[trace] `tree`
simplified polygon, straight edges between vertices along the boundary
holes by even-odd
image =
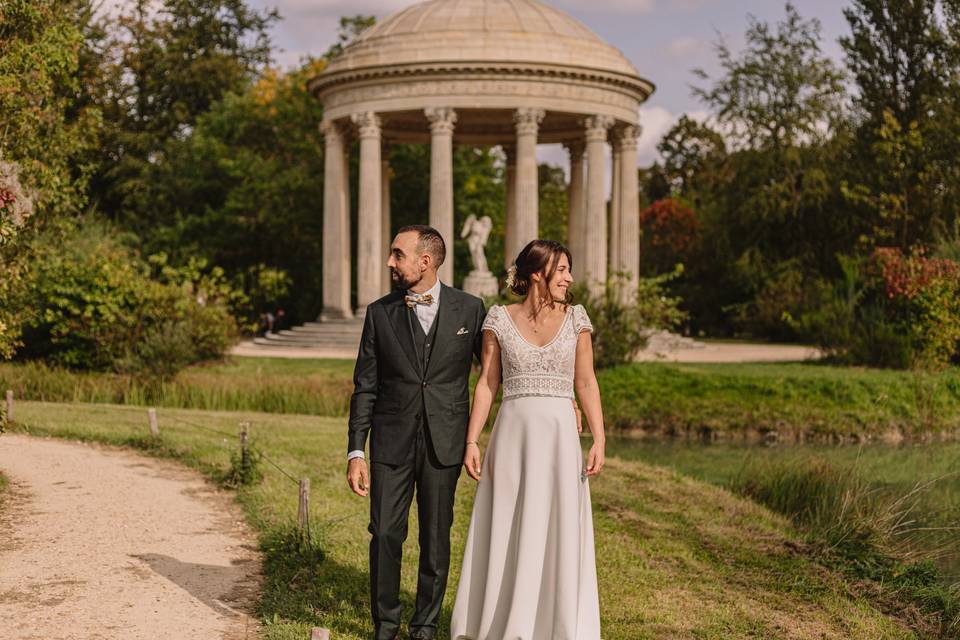
[[[713,109],[719,125],[727,128],[727,135],[742,148],[783,150],[823,139],[843,114],[844,74],[820,49],[821,25],[817,19],[804,21],[791,3],[785,6],[786,19],[777,24],[775,33],[769,25],[750,16],[746,35],[746,50],[737,58],[722,38],[714,47],[725,75],[707,88],[693,87],[693,94]],[[695,75],[706,82],[710,77],[702,70],[695,70]]]
[[[705,190],[723,180],[723,168],[728,156],[727,146],[721,134],[705,123],[700,123],[684,114],[678,121],[664,136],[657,148],[663,159],[663,168],[666,178],[673,189],[678,193],[685,195]]]
[[[26,310],[16,302],[24,287],[23,278],[28,263],[23,239],[35,229],[60,216],[75,215],[85,207],[87,196],[86,189],[90,168],[83,160],[95,143],[99,113],[96,108],[76,100],[83,86],[79,74],[84,30],[89,14],[89,2],[57,0],[7,0],[0,11],[0,121],[3,125],[0,129],[0,358],[10,357],[18,345]]]
[[[376,20],[375,16],[358,14],[353,16],[340,18],[338,36],[337,42],[330,46],[322,57],[329,61],[341,55],[346,47],[354,41],[364,31],[375,24]]]
[[[868,223],[860,242],[862,251],[878,245],[894,244],[904,250],[934,241],[939,229],[949,228],[958,219],[956,178],[960,175],[958,135],[960,131],[960,96],[951,70],[960,59],[960,50],[949,39],[957,2],[932,0],[858,0],[844,12],[852,34],[840,40],[859,91],[855,101],[858,123],[852,161],[854,173],[844,191],[850,204],[858,208]]]
[[[105,118],[105,138],[94,190],[99,206],[114,219],[125,222],[132,229],[143,232],[158,222],[151,200],[151,169],[162,161],[169,139],[185,140],[200,117],[229,92],[241,93],[269,63],[271,50],[268,29],[279,16],[275,11],[259,12],[248,7],[244,0],[162,0],[156,10],[150,0],[138,0],[113,23],[107,44],[108,53],[103,69],[107,82],[101,99]]]
[[[883,114],[889,111],[903,129],[922,118],[929,105],[943,93],[948,68],[945,64],[947,45],[944,33],[937,16],[938,0],[853,0],[852,5],[842,10],[852,33],[839,41],[846,54],[846,63],[858,87],[855,102],[869,129],[876,131],[883,122]]]

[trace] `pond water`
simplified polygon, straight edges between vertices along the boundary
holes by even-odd
[[[705,442],[680,440],[658,441],[608,436],[607,455],[666,466],[697,479],[725,487],[747,463],[760,461],[787,462],[810,458],[823,459],[840,468],[855,466],[862,476],[876,486],[894,491],[901,495],[911,491],[920,483],[934,482],[918,494],[916,515],[932,526],[947,527],[960,527],[960,443],[911,444],[895,445],[875,444],[853,445],[793,444],[753,444]],[[939,562],[951,581],[960,581],[960,532],[953,532],[950,536],[956,539],[957,552]]]

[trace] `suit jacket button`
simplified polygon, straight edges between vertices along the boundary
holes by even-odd
[[[423,381],[422,384],[423,387],[427,387],[428,385],[429,384],[425,381]]]
[[[419,420],[421,417],[421,412],[420,414],[419,412],[415,414],[415,418]]]

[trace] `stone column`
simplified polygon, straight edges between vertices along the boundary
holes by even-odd
[[[392,285],[389,270],[386,266],[390,247],[392,241],[391,226],[390,191],[390,182],[391,176],[390,172],[389,149],[384,145],[381,160],[381,195],[382,199],[381,208],[381,224],[382,240],[380,260],[380,265],[382,277],[381,293],[385,295],[391,291]]]
[[[609,254],[607,263],[612,274],[620,269],[620,242],[619,238],[622,209],[621,190],[620,186],[621,180],[621,151],[616,133],[614,132],[612,148],[612,166],[608,246]]]
[[[605,183],[605,149],[608,129],[613,125],[613,117],[597,115],[585,119],[585,130],[587,165],[586,225],[583,264],[584,279],[594,294],[601,294],[607,275],[607,227]]]
[[[382,204],[381,151],[381,120],[373,111],[353,114],[351,118],[358,129],[360,144],[358,223],[357,288],[357,315],[361,316],[365,313],[367,305],[379,298],[382,284],[383,255],[380,249],[382,238],[382,225],[381,208]]]
[[[510,248],[515,246],[516,228],[516,148],[512,145],[504,145],[503,147],[506,157],[505,177],[506,183],[506,200],[504,234],[504,265],[505,269],[510,267],[516,257],[517,252],[511,253]]]
[[[522,108],[513,113],[516,132],[516,152],[517,156],[516,179],[514,194],[516,224],[514,228],[517,232],[511,236],[511,246],[506,246],[507,254],[515,258],[528,242],[538,237],[539,229],[538,212],[539,198],[536,150],[539,125],[545,116],[544,109]]]
[[[453,286],[454,264],[454,233],[452,147],[454,126],[457,119],[456,111],[449,108],[427,108],[425,114],[430,123],[431,135],[431,160],[429,224],[439,232],[446,244],[446,258],[438,271],[439,279],[449,286]]]
[[[350,302],[350,226],[348,169],[345,160],[345,137],[342,128],[334,122],[324,121],[320,127],[325,139],[324,162],[324,185],[322,259],[323,263],[323,304],[319,320],[324,321],[353,317]]]
[[[570,180],[568,190],[568,223],[567,246],[571,253],[574,260],[575,274],[582,270],[583,252],[583,242],[585,234],[585,204],[584,177],[584,143],[579,141],[564,144],[569,153],[570,159]]]
[[[641,131],[640,127],[628,126],[622,131],[618,141],[621,152],[621,176],[620,180],[621,194],[621,215],[619,223],[619,268],[627,274],[627,285],[624,289],[624,301],[631,301],[635,294],[640,272],[639,227],[639,184],[637,154],[637,141]]]

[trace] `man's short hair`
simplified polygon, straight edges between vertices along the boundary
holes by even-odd
[[[438,267],[444,263],[446,252],[445,243],[439,232],[434,228],[428,225],[416,224],[404,226],[398,230],[397,234],[408,232],[418,232],[417,252],[421,254],[428,253],[433,257],[434,261]]]

